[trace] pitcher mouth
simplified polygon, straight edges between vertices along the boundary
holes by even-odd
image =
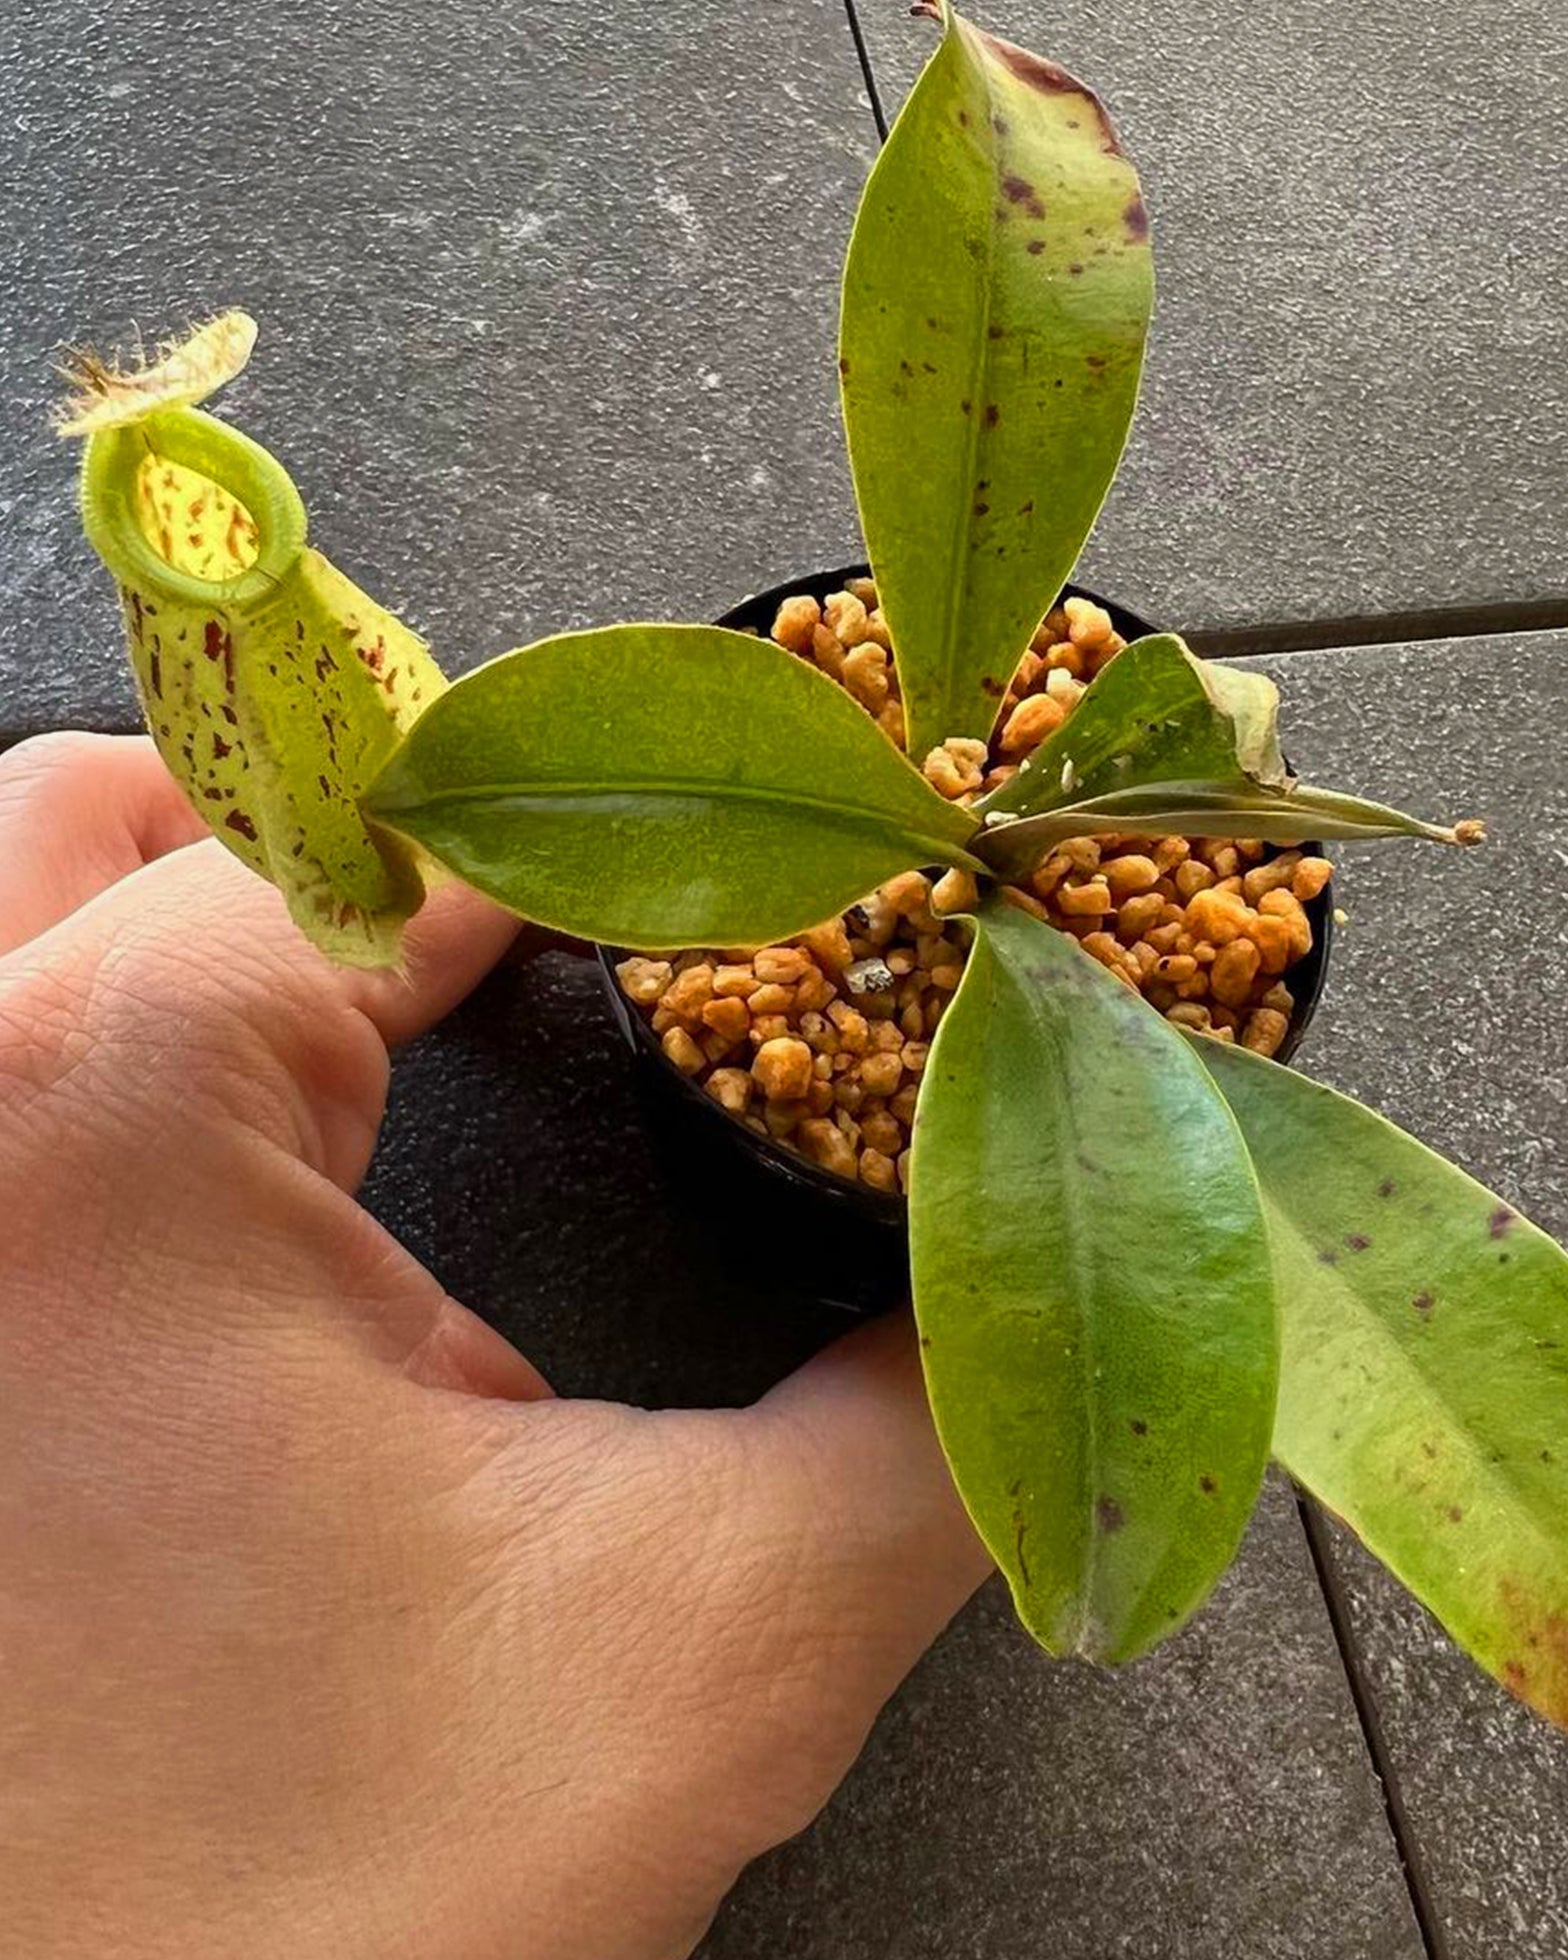
[[[86,535],[121,584],[165,596],[172,602],[242,613],[266,602],[293,566],[306,543],[306,517],[302,499],[280,464],[260,445],[199,409],[173,406],[97,432],[88,439],[82,474],[82,512]]]

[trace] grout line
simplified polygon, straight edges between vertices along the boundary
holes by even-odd
[[[1568,627],[1568,598],[1547,598],[1541,600],[1453,606],[1283,622],[1232,628],[1199,629],[1184,635],[1196,653],[1226,658],[1250,654],[1326,651],[1435,640],[1500,636]]]
[[[1427,1960],[1453,1960],[1431,1899],[1424,1866],[1404,1803],[1372,1689],[1355,1644],[1346,1594],[1334,1564],[1325,1514],[1303,1489],[1296,1487],[1296,1503],[1361,1732],[1382,1792],[1386,1819],[1401,1864],[1411,1907]]]
[[[868,50],[857,14],[855,0],[844,0],[846,14],[880,142],[885,142],[888,135],[888,127]]]
[[[1568,628],[1568,600],[1540,600],[1509,605],[1442,608],[1311,621],[1261,623],[1256,626],[1191,630],[1183,636],[1200,656],[1231,659],[1257,655],[1351,651],[1449,639],[1504,637],[1528,632]],[[102,718],[91,711],[85,717],[47,723],[42,727],[67,726],[105,733],[138,733],[143,729],[139,719]],[[40,726],[0,724],[0,750],[41,731]],[[852,20],[854,0],[844,0]],[[881,118],[873,96],[873,111]]]
[[[1301,621],[1265,622],[1246,627],[1198,629],[1183,634],[1193,651],[1205,657],[1234,659],[1254,655],[1349,651],[1452,639],[1506,637],[1530,632],[1568,629],[1568,599],[1547,599],[1494,605],[1468,605]],[[92,732],[137,733],[143,728],[139,719],[102,718],[92,711],[84,717],[43,724],[85,728]],[[42,730],[38,726],[0,724],[0,750]],[[851,26],[860,47],[853,0],[844,0]],[[881,111],[866,67],[874,112],[881,128]]]

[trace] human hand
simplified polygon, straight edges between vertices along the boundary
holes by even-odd
[[[388,1050],[449,1010],[509,943],[514,922],[450,890],[412,924],[406,978],[333,971],[289,927],[277,895],[210,841],[143,740],[60,735],[0,758],[0,1884],[7,1951],[34,1960],[70,1955],[506,1960],[671,1960],[690,1951],[743,1862],[807,1824],[851,1761],[879,1704],[987,1569],[934,1444],[910,1327],[900,1319],[857,1332],[746,1411],[658,1412],[554,1399],[526,1360],[462,1306],[353,1201],[384,1109]]]

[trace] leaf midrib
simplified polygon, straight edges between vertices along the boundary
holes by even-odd
[[[956,823],[947,837],[917,827],[884,807],[756,785],[672,778],[627,778],[614,780],[570,779],[548,782],[471,784],[393,800],[365,799],[368,811],[383,820],[427,810],[489,802],[647,795],[702,801],[730,802],[787,808],[848,821],[884,832],[896,831],[916,843],[929,844],[943,853],[962,848]]]
[[[1096,1377],[1097,1347],[1089,1315],[1078,1305],[1088,1293],[1098,1273],[1098,1263],[1093,1256],[1093,1233],[1086,1229],[1090,1214],[1077,1179],[1065,1182],[1063,1212],[1070,1212],[1067,1265],[1077,1290],[1074,1301],[1081,1346],[1080,1388],[1087,1444],[1085,1483],[1079,1495],[1084,1523],[1083,1603],[1074,1632],[1074,1648],[1080,1650],[1090,1627],[1089,1602],[1096,1598],[1100,1567],[1100,1542],[1093,1491],[1094,1467],[1100,1460],[1100,1428],[1090,1385]],[[1043,996],[1052,991],[1049,976],[1043,976],[1039,995],[1019,981],[1009,965],[1006,969],[1010,986],[1023,1002],[1027,1018],[1037,1035],[1048,1035],[1055,1046],[1060,1044],[1060,1028],[1046,1014]],[[1076,1119],[1075,1098],[1063,1098],[1064,1126],[1072,1138],[1074,1153],[1084,1134]]]
[[[983,271],[983,306],[971,352],[969,397],[972,407],[966,440],[964,494],[953,498],[954,513],[949,558],[955,574],[947,581],[947,601],[943,640],[943,685],[941,691],[944,724],[953,722],[961,707],[956,698],[956,652],[963,623],[970,609],[970,580],[964,568],[971,555],[964,548],[970,532],[979,453],[983,437],[985,388],[980,387],[983,379],[988,382],[998,234],[994,219],[986,230],[987,249]],[[996,94],[983,64],[976,62],[959,25],[950,30],[966,64],[979,73],[988,103],[994,107]],[[985,119],[988,132],[987,153],[995,176],[999,146],[989,114]],[[934,745],[970,731],[953,725],[931,730]],[[990,724],[975,733],[983,738],[990,734]]]

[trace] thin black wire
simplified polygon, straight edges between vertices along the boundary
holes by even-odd
[[[880,142],[886,142],[888,127],[867,48],[858,17],[854,0],[844,0],[846,14]]]

